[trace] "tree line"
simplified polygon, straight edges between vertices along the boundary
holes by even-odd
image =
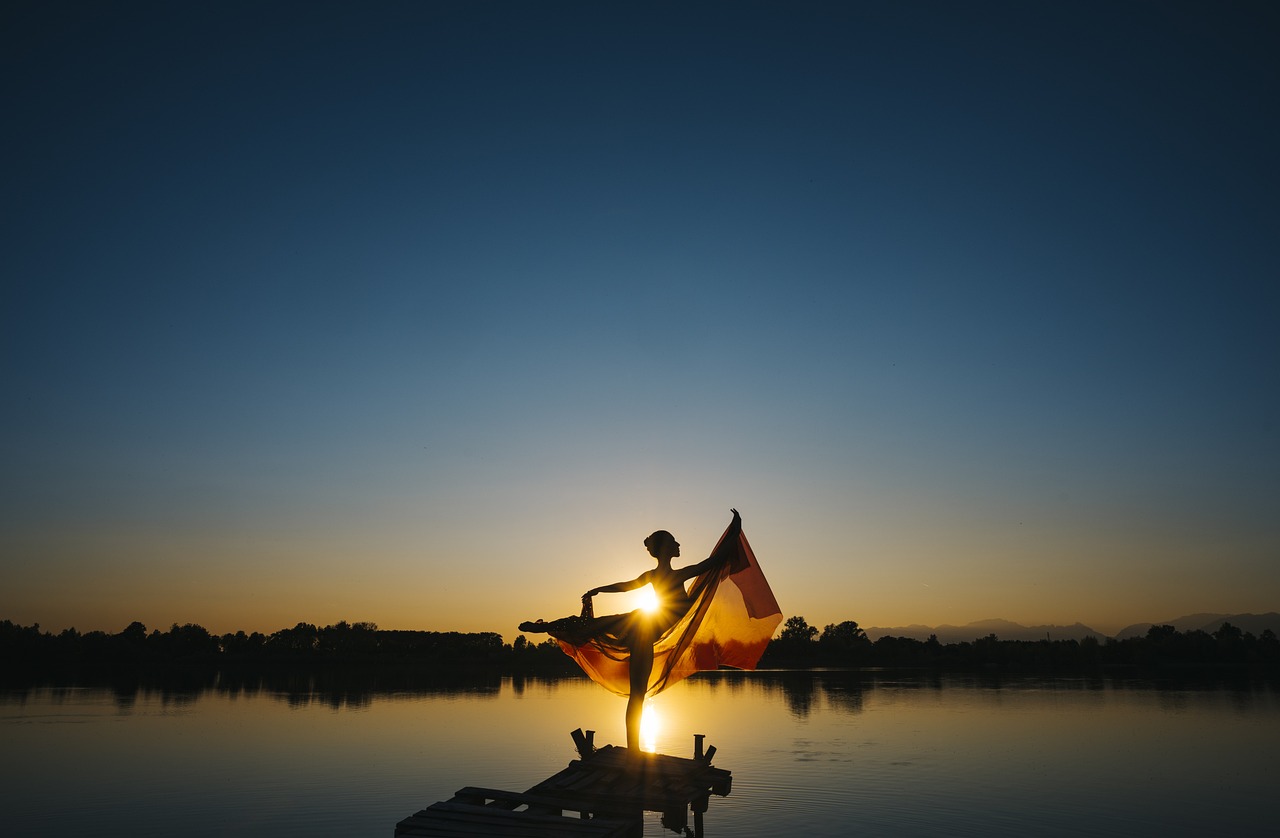
[[[0,621],[0,662],[7,673],[76,669],[150,669],[170,667],[340,666],[405,665],[458,673],[473,672],[552,675],[577,675],[577,667],[551,638],[535,644],[520,635],[507,644],[499,633],[380,630],[373,622],[341,622],[321,627],[305,622],[269,634],[237,632],[218,635],[192,623],[151,630],[136,620],[116,635],[96,630],[82,634],[73,628],[55,634],[6,620]],[[1197,630],[1181,632],[1170,626],[1153,626],[1145,636],[1125,639],[1001,640],[994,634],[968,642],[941,644],[934,635],[927,640],[888,636],[872,641],[854,620],[830,624],[820,630],[798,615],[788,618],[763,655],[760,668],[883,667],[1078,669],[1106,666],[1220,665],[1280,665],[1280,642],[1270,628],[1257,637],[1227,623],[1212,634]]]
[[[553,639],[534,645],[521,636],[506,644],[499,633],[381,630],[372,622],[341,622],[321,627],[305,622],[268,634],[239,631],[217,635],[197,624],[172,625],[167,631],[149,630],[137,620],[117,634],[95,631],[81,633],[72,627],[56,634],[40,630],[39,623],[25,627],[6,620],[0,622],[0,661],[15,669],[136,667],[279,664],[314,664],[339,665],[392,664],[429,665],[452,670],[499,670],[510,672],[570,673],[578,669]]]
[[[779,636],[768,645],[760,666],[775,668],[898,666],[958,668],[987,667],[1074,669],[1104,666],[1131,666],[1280,664],[1280,642],[1274,632],[1267,628],[1258,637],[1226,622],[1212,634],[1199,630],[1181,632],[1168,625],[1152,626],[1146,635],[1120,640],[1095,638],[1029,641],[1000,639],[994,634],[967,642],[941,644],[934,635],[926,640],[886,636],[872,641],[854,620],[826,625],[821,631],[800,616],[788,617]]]

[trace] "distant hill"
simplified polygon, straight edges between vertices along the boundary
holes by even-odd
[[[1198,613],[1156,623],[1137,623],[1124,628],[1115,636],[1118,640],[1145,636],[1152,625],[1169,625],[1181,632],[1200,630],[1211,634],[1219,630],[1223,623],[1229,623],[1245,632],[1258,636],[1268,628],[1280,636],[1280,613],[1270,612],[1264,614],[1238,614],[1230,615],[1210,613]]]
[[[1082,639],[1089,636],[1103,641],[1107,636],[1079,622],[1069,626],[1057,625],[1024,626],[1004,619],[989,619],[958,626],[945,624],[933,627],[918,624],[896,627],[870,627],[865,629],[867,637],[873,641],[883,636],[904,637],[926,641],[930,635],[936,635],[940,643],[947,644],[967,642],[994,634],[1001,640],[1020,640],[1024,641]]]

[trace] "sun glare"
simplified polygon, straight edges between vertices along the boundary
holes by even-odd
[[[657,611],[659,607],[659,602],[655,591],[651,585],[647,585],[639,591],[640,603],[639,607],[646,611],[651,613]]]
[[[657,739],[660,728],[660,717],[654,708],[647,701],[642,713],[640,728],[640,747],[642,751],[653,753],[657,748]]]

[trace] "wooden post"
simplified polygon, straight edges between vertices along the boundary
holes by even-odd
[[[704,814],[707,810],[709,800],[708,796],[704,795],[691,802],[691,808],[693,812],[694,828],[693,833],[695,838],[704,838]]]
[[[705,735],[703,734],[694,734],[694,758],[700,760],[703,758],[703,750]]]
[[[570,733],[580,757],[584,759],[588,757],[592,753],[590,741],[580,728],[574,730]]]

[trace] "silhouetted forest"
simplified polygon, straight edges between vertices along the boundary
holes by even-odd
[[[342,621],[322,628],[306,622],[268,634],[239,632],[216,635],[197,624],[173,625],[166,631],[150,630],[136,620],[117,635],[98,631],[81,633],[72,628],[56,634],[39,630],[39,625],[23,626],[0,620],[0,660],[8,672],[106,668],[150,669],[177,666],[189,668],[224,668],[291,667],[398,666],[430,667],[442,673],[573,674],[579,670],[552,639],[535,645],[519,635],[513,643],[504,643],[502,636],[492,632],[473,633],[381,630],[374,623]]]
[[[1107,666],[1233,665],[1280,665],[1280,642],[1269,628],[1257,637],[1227,623],[1212,634],[1197,630],[1182,633],[1170,626],[1153,626],[1144,637],[1099,641],[1093,638],[1031,641],[1003,641],[993,634],[968,642],[941,644],[934,636],[927,640],[886,636],[872,641],[854,620],[828,625],[820,631],[800,616],[788,617],[779,636],[771,642],[760,663],[765,668],[855,667],[926,667],[951,668],[998,667],[1034,669],[1076,669]]]
[[[0,620],[0,669],[12,678],[54,674],[144,672],[166,670],[245,672],[333,672],[348,668],[434,672],[459,678],[508,674],[551,676],[577,675],[579,670],[552,639],[532,644],[522,634],[509,644],[497,632],[474,633],[382,630],[370,622],[340,623],[322,627],[304,623],[269,634],[240,632],[215,635],[197,624],[173,625],[165,632],[135,621],[119,633],[64,631],[57,634]],[[846,621],[820,629],[793,615],[766,650],[760,668],[795,669],[830,667],[899,667],[957,669],[987,668],[1073,670],[1113,666],[1139,667],[1248,665],[1275,666],[1280,664],[1280,642],[1270,629],[1256,637],[1228,623],[1212,634],[1201,631],[1180,632],[1170,626],[1153,626],[1145,636],[1120,640],[1083,640],[1001,641],[995,634],[969,642],[946,644],[901,637],[868,638],[856,622]]]

